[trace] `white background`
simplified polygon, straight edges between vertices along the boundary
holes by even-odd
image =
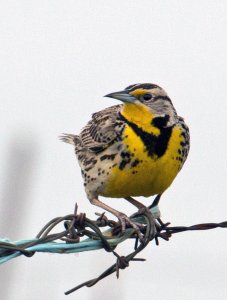
[[[189,225],[205,222],[219,222],[227,220],[226,182],[227,148],[226,140],[227,114],[227,100],[226,96],[227,70],[226,62],[227,48],[227,1],[174,1],[115,1],[61,0],[17,1],[0,1],[0,237],[7,237],[14,240],[34,237],[41,227],[52,218],[73,212],[75,200],[79,205],[80,210],[92,218],[95,211],[101,211],[90,204],[84,193],[80,172],[71,146],[59,142],[58,137],[62,132],[78,133],[94,112],[118,102],[101,97],[105,94],[123,89],[129,84],[148,82],[157,83],[166,89],[180,115],[184,116],[191,129],[191,151],[183,170],[163,197],[160,206],[164,220],[171,221],[173,225]],[[158,248],[152,242],[140,256],[146,258],[146,262],[132,262],[129,268],[120,272],[120,280],[113,275],[90,289],[85,288],[69,296],[64,296],[63,292],[79,283],[97,276],[114,261],[113,255],[100,251],[75,255],[61,255],[37,254],[31,258],[20,257],[0,266],[0,298],[6,300],[51,299],[166,299],[220,299],[227,299],[227,229],[217,229],[212,231],[176,234],[169,242],[162,242]],[[107,203],[129,214],[135,210],[121,199],[105,199]],[[117,249],[121,255],[132,250],[132,244],[127,242]],[[143,202],[150,205],[151,199]]]

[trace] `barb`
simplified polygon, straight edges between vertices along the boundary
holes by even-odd
[[[145,218],[146,222],[146,229],[144,235],[144,239],[136,249],[131,253],[126,256],[120,256],[114,251],[110,248],[105,250],[110,251],[117,257],[117,260],[115,264],[114,264],[105,271],[99,276],[98,277],[85,282],[66,292],[65,294],[67,295],[79,289],[84,286],[90,287],[92,286],[104,278],[110,275],[115,272],[116,272],[117,278],[119,278],[119,271],[120,269],[124,269],[129,266],[129,262],[132,261],[144,261],[144,259],[135,259],[134,257],[140,252],[148,245],[150,241],[154,239],[156,235],[156,228],[154,219],[152,215],[149,211],[149,210],[144,209],[146,210],[140,211],[140,217],[141,215]]]
[[[217,228],[227,228],[227,221],[219,223],[206,223],[189,226],[169,226],[171,223],[163,223],[161,219],[154,220],[151,210],[147,208],[141,210],[130,217],[133,221],[141,223],[141,232],[143,235],[143,240],[139,240],[133,228],[128,227],[123,235],[120,229],[119,223],[109,219],[103,214],[99,214],[96,220],[89,220],[84,213],[78,214],[78,206],[76,205],[73,214],[55,218],[50,221],[40,230],[35,239],[15,241],[13,242],[6,239],[0,239],[0,264],[21,255],[28,257],[32,256],[37,252],[68,253],[97,250],[102,248],[111,253],[116,257],[116,262],[96,278],[87,281],[71,289],[65,293],[67,295],[85,286],[91,287],[104,278],[114,273],[119,277],[120,269],[124,269],[129,266],[130,261],[145,261],[145,259],[135,257],[153,240],[159,245],[159,237],[168,241],[173,234],[186,231],[207,230]],[[120,256],[115,250],[118,244],[130,238],[135,239],[135,245],[134,250],[126,256]],[[54,233],[57,226],[64,226],[64,230],[60,232]],[[101,228],[106,229],[101,232]]]

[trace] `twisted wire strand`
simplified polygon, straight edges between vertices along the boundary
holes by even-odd
[[[217,228],[227,228],[227,221],[216,223],[203,223],[190,226],[169,226],[170,222],[165,224],[159,219],[155,220],[151,212],[148,208],[142,209],[131,216],[132,220],[142,224],[141,229],[143,236],[143,240],[139,240],[133,228],[128,228],[122,234],[120,224],[107,218],[104,214],[99,214],[96,220],[89,220],[84,213],[78,214],[78,207],[76,203],[74,213],[61,217],[54,218],[50,221],[40,230],[35,239],[12,241],[5,239],[0,239],[0,264],[4,263],[18,256],[23,255],[27,257],[31,257],[37,252],[45,252],[65,254],[78,252],[98,250],[102,248],[111,253],[116,257],[116,263],[111,266],[96,278],[87,281],[69,290],[65,294],[67,295],[85,286],[91,287],[104,278],[115,272],[118,279],[120,269],[124,269],[129,266],[129,261],[145,261],[145,259],[134,257],[139,253],[153,240],[159,245],[159,237],[167,241],[174,234],[186,231],[207,230]],[[126,256],[120,256],[115,250],[116,246],[129,238],[134,239],[135,243],[134,250]],[[63,224],[64,230],[60,232],[54,233],[53,232],[59,224]],[[102,232],[100,228],[105,228],[106,230]]]

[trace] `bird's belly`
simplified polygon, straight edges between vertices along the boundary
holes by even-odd
[[[102,192],[102,195],[108,197],[117,197],[140,196],[149,196],[162,193],[168,188],[176,176],[178,172],[179,168],[178,163],[171,161],[145,161],[139,165],[135,170],[131,169],[122,171],[117,168],[114,170],[110,178],[107,180],[105,188]]]
[[[148,197],[149,196],[162,193],[169,187],[179,171],[182,165],[182,161],[179,155],[179,149],[181,149],[180,141],[181,143],[180,133],[178,129],[175,129],[172,134],[167,150],[161,157],[149,157],[142,146],[141,141],[137,141],[134,136],[132,146],[131,148],[129,142],[129,149],[136,149],[130,162],[136,161],[138,162],[134,168],[132,163],[122,169],[120,169],[118,164],[113,168],[111,174],[106,181],[103,189],[100,194],[107,197],[115,197],[142,196]]]

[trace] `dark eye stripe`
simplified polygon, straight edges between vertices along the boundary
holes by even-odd
[[[160,99],[165,100],[171,103],[172,103],[170,98],[167,96],[157,96],[153,98],[153,101],[156,101]]]

